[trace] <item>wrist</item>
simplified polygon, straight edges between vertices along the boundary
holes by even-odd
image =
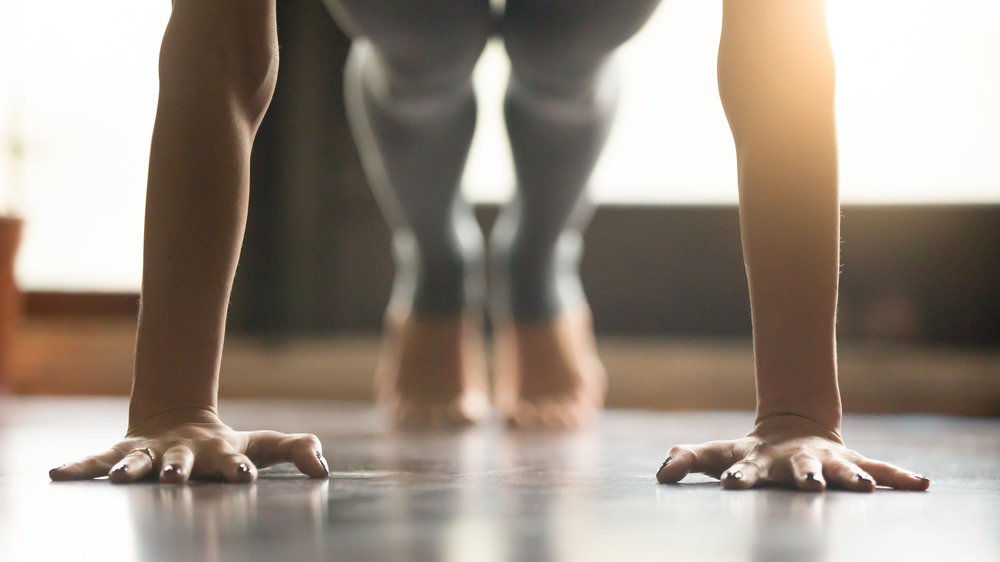
[[[130,425],[165,412],[187,409],[206,411],[216,413],[217,409],[217,395],[222,346],[221,336],[211,332],[199,334],[193,330],[187,330],[168,322],[156,322],[146,315],[141,315],[137,335],[133,382],[130,404]]]
[[[134,435],[143,434],[152,427],[161,428],[174,427],[181,424],[204,423],[215,423],[220,421],[215,407],[192,406],[163,409],[145,409],[141,407],[133,408],[131,403],[127,435]]]
[[[842,413],[839,401],[829,404],[807,403],[785,404],[786,405],[764,403],[759,401],[756,413],[755,424],[759,425],[779,419],[799,419],[823,428],[839,436],[841,431]]]
[[[755,421],[755,428],[751,431],[750,436],[787,431],[802,432],[844,444],[839,423],[834,428],[814,418],[796,413],[774,413],[764,416],[759,415]]]
[[[757,420],[785,414],[799,416],[839,432],[842,415],[842,406],[838,380],[837,351],[833,334],[823,330],[816,330],[811,334],[803,330],[798,334],[784,334],[779,338],[769,331],[759,330],[755,332],[754,348],[757,398]]]

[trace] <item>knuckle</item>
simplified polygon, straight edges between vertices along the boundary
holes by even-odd
[[[695,456],[692,445],[675,445],[668,450],[668,456],[676,458],[676,457],[687,456]]]
[[[141,446],[141,441],[135,440],[137,441],[121,442],[112,447],[107,453],[113,453],[120,457],[124,457],[129,451],[138,446]],[[99,459],[101,455],[92,455],[83,460]]]
[[[789,461],[794,465],[799,465],[813,462],[817,459],[811,453],[803,448],[797,448],[797,450],[792,451],[789,457]]]
[[[850,463],[842,462],[833,463],[833,471],[842,478],[847,479],[853,478],[853,475],[859,472],[861,468]]]
[[[764,442],[760,442],[753,445],[748,454],[747,457],[764,456],[772,456],[775,452],[775,447],[768,443]]]
[[[731,448],[727,448],[722,451],[722,455],[723,463],[727,465],[734,465],[741,461],[744,457],[736,453],[738,452]]]
[[[310,434],[303,434],[296,437],[296,445],[300,447],[304,447],[312,449],[319,449],[321,446],[320,440],[314,435]]]
[[[220,461],[227,464],[231,464],[248,463],[249,459],[244,455],[237,453],[223,453],[218,456]]]
[[[164,459],[170,458],[171,460],[180,461],[192,458],[194,455],[193,450],[190,446],[184,445],[174,445],[167,449],[162,455]]]
[[[172,440],[166,444],[166,449],[179,452],[190,451],[193,447],[193,440],[186,438],[178,438]]]
[[[224,458],[230,455],[228,448],[223,440],[215,439],[210,439],[203,441],[195,441],[190,449],[195,456],[208,456],[218,458]]]
[[[885,465],[885,463],[871,459],[869,459],[860,454],[853,451],[846,451],[845,457],[848,461],[853,463],[858,464]]]

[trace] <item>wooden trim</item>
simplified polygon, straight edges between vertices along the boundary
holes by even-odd
[[[841,387],[846,411],[869,413],[919,412],[971,416],[1000,416],[1000,350],[965,350],[927,346],[855,343],[840,346]],[[597,344],[609,375],[608,407],[671,410],[724,409],[753,410],[754,402],[752,349],[748,338],[702,339],[600,337]],[[248,398],[299,398],[366,401],[372,398],[372,378],[379,348],[378,336],[355,335],[330,337],[296,337],[274,342],[246,336],[229,337],[223,359],[220,396]],[[10,388],[20,394],[127,395],[130,389],[135,331],[135,319],[45,319],[32,319],[22,324]]]
[[[81,318],[133,318],[137,316],[139,295],[135,293],[108,293],[86,292],[81,293],[41,291],[27,291],[24,297],[24,314],[30,318],[51,318],[58,317]]]
[[[847,206],[843,209],[843,264],[838,327],[841,341],[892,341],[919,344],[945,344],[1000,349],[1000,250],[1000,205]],[[587,234],[581,273],[599,334],[636,337],[747,337],[751,328],[739,238],[738,209],[732,207],[604,206],[597,209]],[[336,216],[330,222],[341,225],[329,243],[312,250],[308,262],[326,261],[322,273],[280,261],[288,252],[264,261],[247,246],[230,310],[230,331],[271,336],[378,333],[392,278],[389,236],[375,209],[361,217]],[[27,317],[136,317],[138,297],[134,294],[28,292],[26,302]],[[483,205],[476,213],[486,231],[497,215],[496,205]],[[283,273],[263,280],[250,274],[255,260]],[[241,321],[261,305],[269,311],[251,322]]]

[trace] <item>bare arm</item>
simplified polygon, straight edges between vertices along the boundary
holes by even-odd
[[[293,460],[289,455],[273,455],[271,449],[280,446],[292,452],[299,468],[315,476],[325,474],[318,442],[314,436],[284,436],[270,432],[260,435],[232,431],[218,420],[217,393],[227,307],[247,217],[250,148],[273,91],[277,72],[277,45],[274,0],[177,0],[165,33],[160,53],[160,93],[152,139],[146,205],[142,292],[137,340],[134,380],[126,439],[105,453],[52,472],[53,479],[90,478],[107,474],[115,481],[131,481],[151,471],[167,469],[166,480],[221,475],[238,482],[254,479],[254,463]],[[128,451],[134,448],[150,448],[154,457]]]
[[[839,213],[834,102],[834,65],[824,25],[822,2],[797,0],[781,2],[727,2],[718,65],[720,95],[733,131],[738,160],[742,240],[751,300],[758,395],[758,420],[778,414],[797,414],[839,432],[841,412],[834,335],[839,267]],[[758,5],[769,3],[783,6],[763,10]]]
[[[837,377],[835,322],[839,269],[839,217],[836,138],[834,114],[834,63],[825,23],[825,6],[823,0],[726,0],[718,64],[719,91],[734,137],[738,161],[742,239],[751,301],[757,393],[757,427],[744,440],[675,447],[657,477],[664,482],[678,481],[691,470],[721,477],[728,488],[748,488],[759,482],[781,483],[809,490],[822,489],[827,483],[850,490],[871,491],[876,482],[905,489],[927,489],[927,480],[887,464],[870,460],[844,447],[841,437],[841,403]]]

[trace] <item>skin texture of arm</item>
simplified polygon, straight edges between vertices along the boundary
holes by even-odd
[[[757,427],[744,439],[674,447],[656,476],[661,483],[677,482],[691,471],[719,477],[726,488],[745,489],[761,484],[778,484],[816,492],[829,486],[858,491],[872,491],[876,484],[911,490],[926,490],[930,481],[902,469],[865,458],[844,446],[841,436],[841,403],[837,377],[835,326],[839,270],[839,209],[834,108],[835,73],[822,0],[726,0],[718,62],[719,91],[737,147],[742,241],[751,301],[757,393]]]
[[[50,471],[53,480],[85,479],[108,475],[113,482],[130,482],[158,472],[162,481],[223,477],[232,481],[253,481],[257,467],[288,461],[310,476],[324,477],[328,472],[318,439],[311,435],[286,435],[274,432],[236,432],[218,420],[217,390],[228,302],[240,250],[247,213],[250,152],[253,140],[273,93],[277,72],[277,44],[274,0],[176,0],[165,34],[160,53],[160,91],[151,147],[145,221],[144,260],[134,379],[126,438],[106,452]]]

